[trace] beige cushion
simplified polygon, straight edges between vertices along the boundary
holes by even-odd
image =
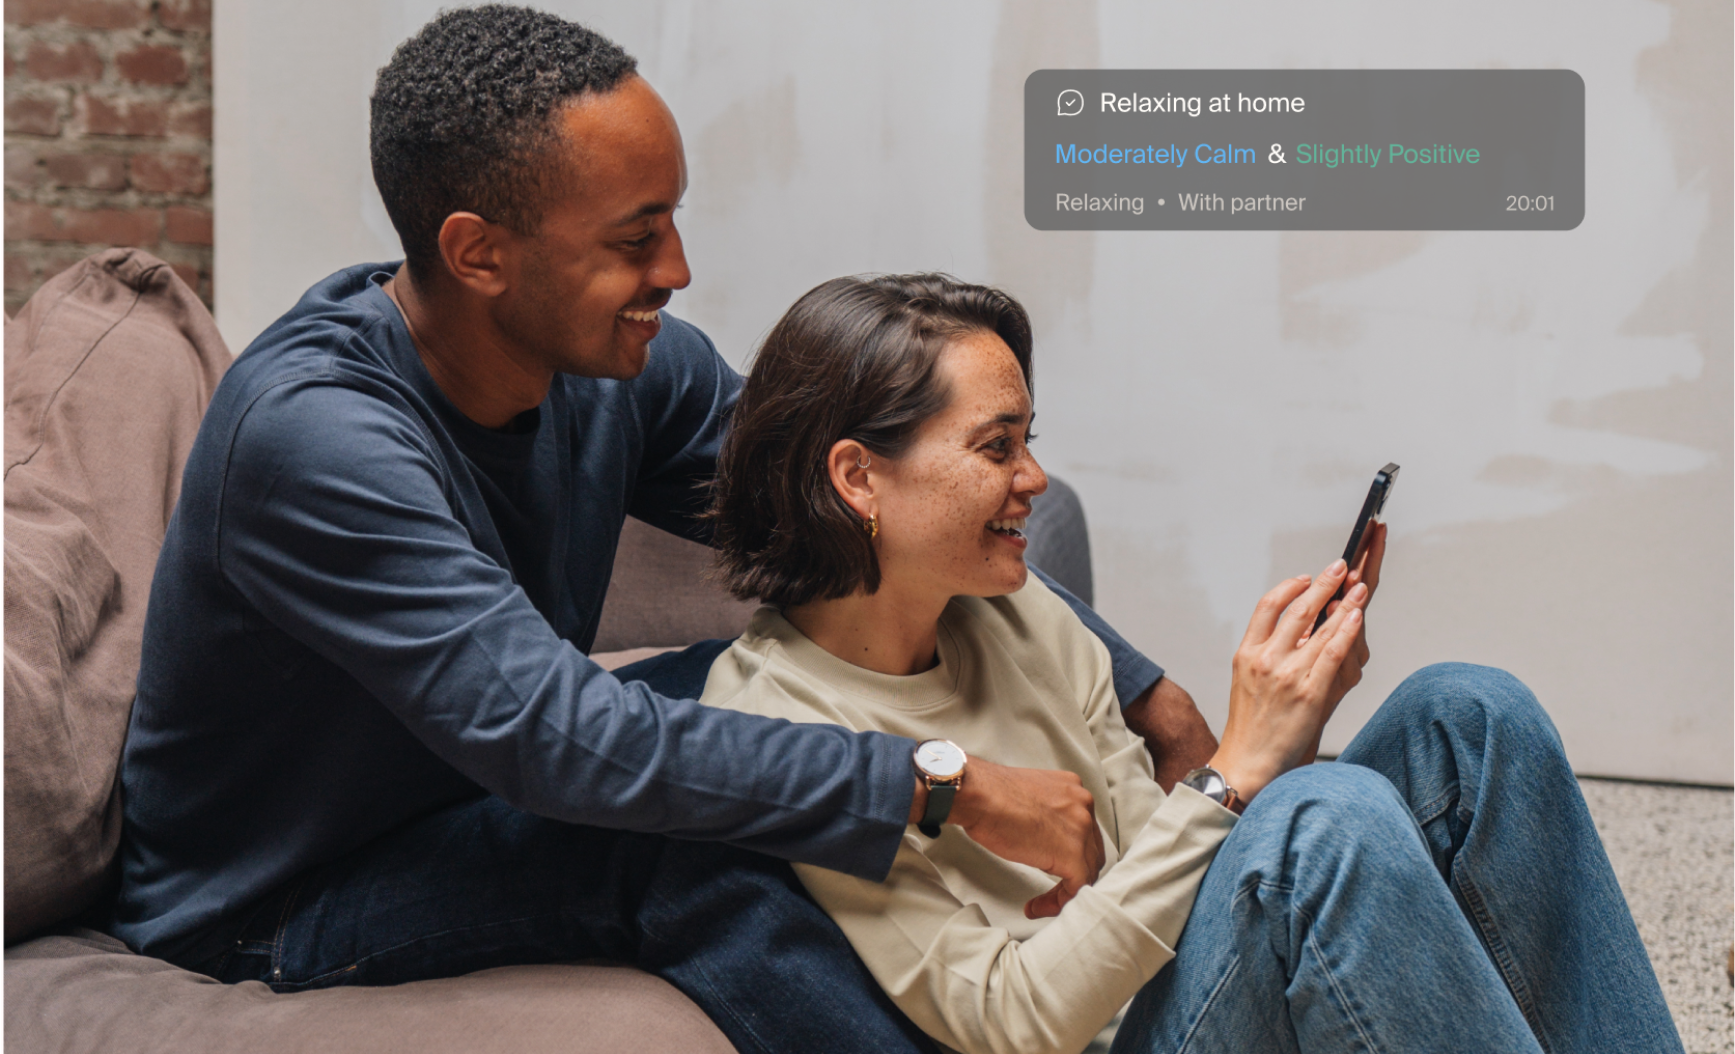
[[[157,552],[178,493],[181,469],[205,405],[231,359],[206,309],[165,263],[141,251],[121,249],[90,257],[45,284],[5,328],[5,471],[4,812],[5,940],[11,943],[90,905],[103,887],[119,836],[119,812],[115,778],[136,683],[144,612]]]
[[[552,965],[500,968],[451,979],[424,981],[384,988],[346,988],[278,995],[258,981],[228,986],[157,960],[129,954],[119,942],[88,930],[41,939],[6,952],[4,995],[6,1049],[37,1054],[181,1054],[269,1051],[279,1054],[398,1054],[538,1054],[542,1052],[732,1054],[733,1048],[692,1002],[664,981],[625,967]]]
[[[632,649],[682,647],[706,639],[732,639],[742,634],[758,604],[735,599],[711,580],[712,556],[710,549],[628,517],[624,524],[593,653],[606,653]]]
[[[613,671],[629,664],[670,652],[683,650],[677,647],[650,647],[634,648],[610,652],[593,652],[589,657],[605,670]]]

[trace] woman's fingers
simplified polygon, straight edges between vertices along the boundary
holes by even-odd
[[[1383,523],[1376,523],[1372,525],[1374,533],[1358,565],[1358,580],[1367,585],[1371,594],[1378,586],[1386,548],[1387,526]]]
[[[1274,636],[1287,645],[1292,647],[1302,641],[1312,626],[1319,612],[1331,599],[1347,574],[1347,565],[1340,558],[1313,580],[1312,584],[1289,605],[1269,636]]]
[[[1244,646],[1263,644],[1271,635],[1285,609],[1308,588],[1310,580],[1308,576],[1299,576],[1281,582],[1261,598],[1250,620],[1243,642]]]
[[[1366,600],[1366,590],[1359,589],[1345,600],[1302,650],[1304,658],[1312,660],[1303,691],[1311,698],[1325,699],[1339,670],[1359,640],[1363,616],[1362,607]]]

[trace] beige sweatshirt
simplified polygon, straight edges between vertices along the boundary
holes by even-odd
[[[876,979],[911,1020],[944,1045],[963,1052],[1078,1052],[1169,959],[1203,875],[1236,816],[1188,787],[1164,796],[1143,743],[1123,724],[1106,649],[1055,594],[1033,576],[1020,592],[996,599],[956,598],[939,622],[937,667],[915,676],[891,676],[856,667],[823,651],[769,606],[758,610],[747,632],[712,667],[702,701],[709,705],[911,737],[952,739],[968,754],[1003,764],[1074,771],[1093,795],[1107,860],[1097,884],[1081,891],[1055,919],[1026,920],[1023,905],[1056,883],[1041,871],[995,857],[953,825],[932,841],[909,827],[887,880],[879,884],[813,866],[795,866],[807,889],[838,924]]]

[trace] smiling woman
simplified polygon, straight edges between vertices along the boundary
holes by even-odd
[[[797,864],[796,871],[900,1009],[930,1035],[958,1051],[1077,1050],[1168,959],[1202,875],[1235,819],[1228,809],[1190,788],[1166,796],[1152,776],[1152,759],[1123,723],[1107,652],[1061,599],[1025,568],[1024,520],[1049,481],[1031,453],[1031,327],[1022,306],[1001,291],[930,274],[834,279],[803,296],[771,331],[746,382],[722,456],[712,516],[726,579],[738,595],[766,600],[746,632],[712,667],[702,702],[779,717],[892,732],[921,742],[915,761],[927,780],[927,803],[883,885]],[[941,827],[959,782],[977,778],[977,757],[1071,773],[1094,809],[1106,856],[1102,882],[1085,891],[996,856],[972,835]]]
[[[960,570],[948,577],[987,575],[981,590],[962,580],[941,582],[955,593],[993,595],[1023,584],[1022,540],[1004,532],[990,539],[988,522],[1024,517],[1047,482],[1025,448],[1030,420],[1031,337],[1028,316],[1017,302],[998,290],[964,284],[937,274],[827,281],[801,298],[771,331],[757,357],[722,454],[712,516],[724,571],[735,594],[789,608],[880,592],[885,562],[929,556],[936,533],[954,532],[947,555],[969,563],[979,555],[989,568]]]
[[[1023,519],[1048,481],[1031,454],[1031,330],[1023,309],[1002,292],[933,274],[828,281],[799,300],[770,333],[741,395],[711,512],[725,572],[736,594],[769,601],[709,671],[703,703],[773,717],[887,732],[917,741],[918,805],[883,883],[799,863],[795,871],[898,1008],[944,1047],[973,1054],[1078,1052],[1128,999],[1134,999],[1114,1048],[1124,1054],[1190,1049],[1262,1054],[1351,1050],[1461,1050],[1560,1051],[1682,1049],[1553,727],[1532,694],[1510,674],[1447,664],[1420,670],[1393,694],[1335,764],[1313,765],[1324,721],[1361,673],[1361,613],[1378,582],[1383,531],[1363,562],[1280,583],[1258,605],[1234,659],[1229,717],[1215,755],[1165,792],[1120,710],[1108,650],[1024,563]],[[964,816],[992,789],[996,764],[1065,772],[1100,837],[1101,873],[1088,886],[994,855],[995,829]],[[1534,884],[1535,860],[1552,861],[1546,887]],[[1415,991],[1454,993],[1450,1001],[1416,1000]]]

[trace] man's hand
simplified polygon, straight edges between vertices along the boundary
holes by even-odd
[[[1122,716],[1128,728],[1143,739],[1153,760],[1156,778],[1166,793],[1172,791],[1174,785],[1189,772],[1208,763],[1218,748],[1218,741],[1187,692],[1165,675],[1123,709]]]
[[[1075,773],[1002,766],[971,756],[963,784],[953,804],[948,822],[961,826],[976,843],[1005,859],[1035,867],[1059,879],[1057,886],[1026,904],[1027,918],[1053,917],[1083,886],[1095,882],[1105,859],[1102,835],[1094,814],[1094,800]],[[916,799],[912,804],[911,823],[916,823],[925,807],[926,786],[919,781]]]

